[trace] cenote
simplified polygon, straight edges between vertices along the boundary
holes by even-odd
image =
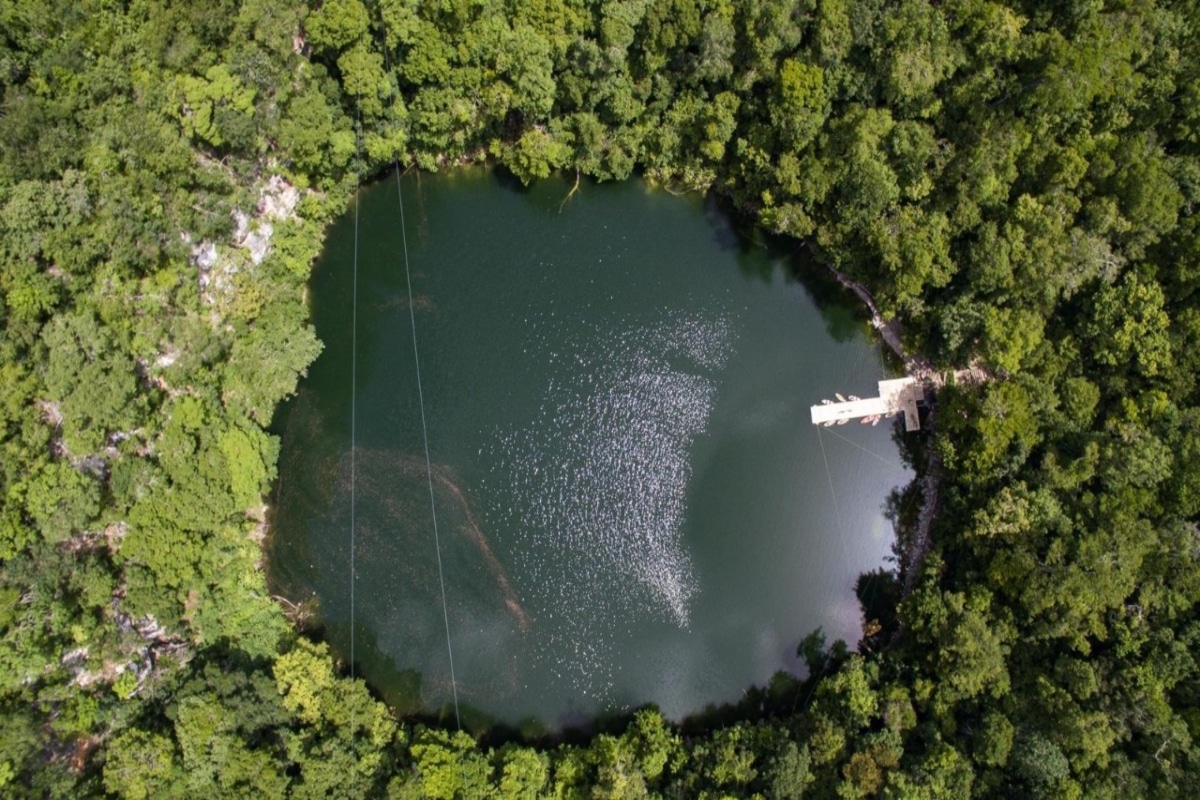
[[[782,255],[742,244],[726,216],[700,197],[676,197],[636,181],[585,187],[564,204],[569,185],[551,179],[524,191],[483,169],[403,178],[404,204],[446,604],[443,614],[417,391],[396,182],[384,180],[359,194],[356,388],[352,400],[354,212],[334,224],[310,285],[311,312],[325,349],[275,423],[283,441],[269,568],[275,590],[295,600],[317,597],[323,634],[343,659],[349,658],[351,630],[351,477],[353,473],[355,669],[400,711],[446,712],[451,696],[448,625],[459,701],[479,719],[557,729],[650,702],[674,719],[738,697],[779,670],[800,671],[796,643],[819,625],[829,637],[857,641],[864,621],[854,590],[858,575],[884,565],[894,539],[884,508],[890,491],[908,480],[889,424],[815,429],[807,407],[837,392],[869,395],[884,372],[881,354],[852,308],[815,303]]]

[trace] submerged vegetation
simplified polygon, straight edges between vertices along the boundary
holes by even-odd
[[[0,699],[0,788],[6,796],[173,796],[682,797],[1177,797],[1200,784],[1200,391],[1200,6],[1189,0],[1054,3],[930,0],[328,0],[324,3],[13,0],[0,4]],[[427,170],[491,159],[527,182],[563,169],[608,181],[640,174],[681,189],[718,191],[766,228],[802,241],[824,261],[869,288],[883,313],[904,322],[906,344],[944,366],[978,361],[999,378],[982,386],[943,389],[930,448],[941,462],[940,508],[927,561],[888,623],[863,640],[856,654],[804,640],[815,677],[799,691],[782,681],[735,715],[697,731],[672,729],[653,710],[577,746],[480,745],[469,734],[397,719],[358,682],[342,676],[326,648],[298,634],[264,585],[259,541],[279,443],[263,429],[320,348],[303,308],[303,287],[326,225],[359,181],[395,160]]]

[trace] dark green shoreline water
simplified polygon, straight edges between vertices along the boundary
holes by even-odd
[[[838,391],[868,395],[882,372],[879,355],[848,308],[817,307],[764,249],[744,250],[724,216],[697,198],[675,198],[636,182],[585,188],[559,211],[567,185],[550,180],[522,193],[482,169],[404,179],[408,239],[449,624],[459,698],[465,704],[508,724],[534,716],[550,727],[651,701],[673,718],[733,699],[780,668],[796,670],[795,643],[818,625],[830,636],[858,640],[862,621],[853,590],[856,577],[883,564],[894,537],[882,510],[890,489],[908,480],[886,424],[815,430],[807,406]],[[383,181],[360,194],[355,478],[355,658],[360,672],[402,710],[442,708],[450,696],[450,676],[417,396],[395,181]],[[350,626],[350,338],[353,213],[334,225],[311,285],[312,316],[326,348],[276,422],[284,440],[269,568],[272,583],[297,600],[316,592],[329,639],[347,658]]]

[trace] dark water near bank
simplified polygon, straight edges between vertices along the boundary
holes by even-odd
[[[745,248],[722,215],[700,199],[674,197],[634,182],[585,188],[559,211],[567,185],[550,180],[523,194],[484,170],[404,179],[415,310],[448,614],[443,614],[420,421],[395,181],[385,181],[361,193],[358,248],[356,452],[351,459],[351,286],[354,214],[334,226],[311,286],[311,308],[325,351],[275,422],[284,442],[269,570],[275,586],[296,600],[316,593],[330,642],[349,657],[352,470],[355,550],[354,622],[357,669],[403,710],[445,708],[451,687],[446,631],[448,621],[459,699],[466,706],[511,724],[534,716],[553,728],[602,712],[653,701],[674,718],[728,700],[780,669],[796,670],[795,644],[815,626],[854,643],[863,624],[853,587],[858,574],[879,567],[890,553],[892,529],[882,512],[889,490],[907,480],[888,424],[813,429],[807,406],[836,392],[870,395],[882,373],[881,356],[848,308],[818,307],[764,248]]]

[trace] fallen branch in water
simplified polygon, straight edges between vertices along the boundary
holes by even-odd
[[[566,204],[577,192],[580,186],[581,176],[580,172],[577,168],[575,182],[572,188],[560,204],[559,209],[559,213],[561,213]]]

